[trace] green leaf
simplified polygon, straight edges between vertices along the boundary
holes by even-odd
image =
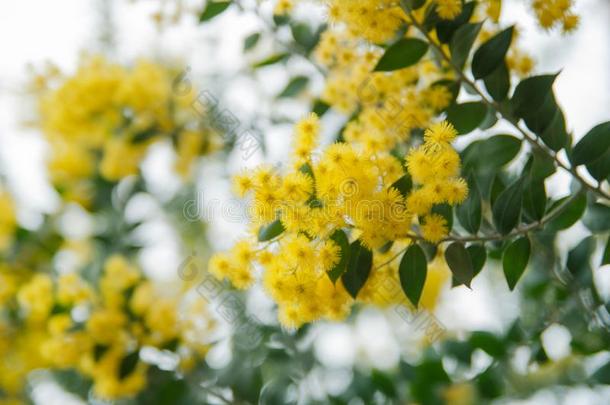
[[[475,141],[464,150],[463,157],[464,166],[475,166],[485,170],[494,172],[499,168],[511,162],[518,154],[523,142],[519,139],[510,135],[496,135],[481,141]],[[493,156],[493,159],[485,159],[481,157]]]
[[[586,164],[587,171],[598,181],[604,181],[610,174],[610,149],[608,149],[601,157],[594,161]]]
[[[442,20],[436,24],[436,30],[437,36],[442,43],[449,43],[455,36],[461,27],[469,21],[473,14],[475,6],[475,2],[473,1],[463,5],[461,14],[451,20]]]
[[[482,244],[474,244],[467,247],[467,250],[470,256],[473,268],[473,278],[477,276],[482,270],[485,264],[487,257],[487,252],[485,246]]]
[[[419,61],[424,56],[428,49],[428,43],[415,38],[403,38],[398,41],[389,47],[379,61],[374,71],[392,71],[408,67],[413,65]]]
[[[474,331],[471,335],[469,339],[470,343],[473,348],[477,348],[482,350],[491,356],[495,359],[503,358],[506,354],[506,348],[503,341],[498,337],[491,332],[483,331]]]
[[[447,224],[447,228],[450,232],[453,227],[454,218],[453,211],[453,206],[446,204],[437,204],[439,205],[434,205],[432,209],[431,208],[431,213],[437,214],[442,216],[446,220]]]
[[[475,79],[480,79],[492,74],[503,61],[512,41],[514,27],[509,27],[496,35],[484,43],[474,54],[472,65],[472,71]]]
[[[518,85],[511,101],[513,112],[517,117],[522,118],[534,114],[543,107],[544,103],[552,92],[552,87],[557,77],[557,74],[553,75],[546,75],[530,77],[521,81]]]
[[[413,244],[406,251],[399,265],[399,275],[401,286],[405,294],[412,304],[417,307],[425,284],[427,273],[427,264],[426,257],[421,247],[417,244]]]
[[[453,274],[453,277],[458,285],[465,285],[470,288],[470,284],[474,275],[472,260],[470,254],[462,243],[458,242],[454,242],[445,250],[445,258],[447,263]]]
[[[610,385],[610,361],[595,371],[591,377],[591,382],[594,383],[606,385]]]
[[[540,178],[535,178],[532,173],[534,158],[530,159],[529,175],[527,183],[524,190],[523,208],[526,214],[531,218],[535,220],[539,220],[542,219],[546,211],[547,198],[544,179]]]
[[[305,76],[297,76],[290,80],[290,82],[286,86],[282,92],[276,98],[286,98],[293,97],[297,95],[303,91],[309,82],[309,78]]]
[[[363,246],[359,240],[357,240],[350,245],[350,254],[347,269],[343,274],[341,278],[344,286],[350,295],[355,299],[359,292],[366,282],[369,276],[372,267],[373,259],[373,254],[370,250]]]
[[[519,223],[521,216],[521,211],[523,196],[523,178],[520,178],[500,194],[493,205],[493,220],[494,224],[500,233],[507,234],[511,232]]]
[[[232,1],[208,1],[204,10],[200,15],[199,20],[200,23],[207,21],[215,17],[223,12],[231,5]]]
[[[595,203],[588,206],[585,213],[584,217],[582,219],[583,224],[591,231],[594,233],[598,233],[605,232],[610,230],[610,207],[600,203]]]
[[[471,132],[481,124],[487,115],[487,106],[481,102],[469,102],[461,104],[452,104],[447,110],[447,119],[455,128],[459,134],[466,134]]]
[[[607,152],[610,147],[610,122],[606,122],[596,126],[587,133],[574,147],[572,151],[571,160],[574,166],[591,163],[600,158]]]
[[[610,237],[608,237],[604,251],[601,263],[600,267],[605,265],[610,264]]]
[[[413,184],[411,177],[408,173],[399,179],[390,186],[390,188],[394,188],[398,190],[404,197],[407,197],[412,188]]]
[[[250,50],[256,46],[260,39],[261,35],[261,34],[257,32],[250,35],[245,38],[244,43],[244,51],[246,51]]]
[[[135,370],[137,365],[139,361],[139,351],[137,350],[130,353],[123,358],[119,366],[119,379],[123,379],[131,374]]]
[[[350,248],[349,241],[347,236],[343,230],[338,229],[329,237],[340,249],[340,261],[327,273],[332,282],[335,283],[342,275],[345,271],[349,260]]]
[[[582,216],[585,212],[587,201],[585,194],[581,194],[570,202],[568,206],[554,219],[547,225],[547,230],[552,231],[558,231],[567,229],[574,225]],[[565,197],[555,202],[549,209],[550,212],[570,197]]]
[[[507,247],[502,256],[502,260],[503,268],[506,280],[511,291],[513,290],[524,272],[528,264],[531,252],[531,244],[528,236],[524,236],[514,241]]]
[[[567,259],[566,266],[572,275],[578,279],[583,273],[591,271],[590,260],[595,248],[595,239],[593,236],[589,236],[584,239],[573,249],[569,251]]]
[[[283,233],[285,229],[279,218],[271,223],[265,226],[261,227],[258,233],[258,241],[263,242],[271,240]]]
[[[451,59],[454,65],[455,65],[461,70],[463,69],[469,56],[472,47],[479,33],[483,23],[469,23],[462,26],[454,33],[450,43],[450,49]]]
[[[547,128],[541,133],[539,135],[543,142],[553,150],[558,151],[567,145],[569,141],[569,137],[566,130],[566,126],[564,114],[558,106],[552,120]]]
[[[270,56],[260,61],[253,64],[252,67],[254,69],[271,65],[282,61],[286,59],[291,55],[287,53],[279,53]]]
[[[456,207],[456,214],[460,223],[464,228],[465,230],[474,235],[479,231],[481,220],[481,195],[475,176],[471,173],[468,178],[469,192],[468,198],[460,205]]]
[[[316,114],[318,117],[322,117],[330,108],[330,105],[319,99],[316,99],[314,103],[312,108],[312,112]]]
[[[507,66],[506,62],[503,62],[490,74],[484,78],[485,87],[490,95],[493,99],[499,102],[504,100],[507,98],[510,88],[510,73]]]

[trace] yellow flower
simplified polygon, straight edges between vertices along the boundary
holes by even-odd
[[[437,243],[447,236],[448,232],[447,226],[447,222],[443,216],[436,214],[430,214],[425,217],[423,223],[421,227],[422,236],[428,241],[432,243]]]
[[[436,0],[437,6],[436,10],[439,16],[443,19],[447,20],[451,20],[457,17],[461,13],[462,9],[462,0]]]

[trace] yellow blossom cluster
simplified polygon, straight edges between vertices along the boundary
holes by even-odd
[[[0,253],[5,251],[10,247],[17,224],[16,223],[16,216],[13,201],[6,192],[0,192]]]
[[[111,62],[101,57],[86,57],[73,75],[65,77],[60,74],[54,74],[39,92],[40,117],[39,124],[51,148],[49,168],[53,182],[66,198],[86,203],[91,194],[92,178],[101,177],[108,181],[117,181],[127,176],[139,173],[139,165],[151,144],[164,139],[173,142],[177,154],[176,167],[181,175],[188,176],[195,158],[215,148],[220,140],[214,130],[192,105],[197,95],[192,88],[187,92],[175,90],[173,84],[178,76],[177,72],[151,61],[141,60],[133,66],[125,67]]]
[[[138,268],[121,255],[110,256],[106,261],[97,287],[76,273],[67,273],[56,276],[46,273],[32,273],[5,265],[0,268],[0,389],[9,397],[20,399],[28,375],[32,370],[44,368],[57,370],[72,369],[92,380],[94,395],[107,400],[134,396],[146,387],[148,365],[139,356],[139,350],[145,346],[175,352],[179,357],[182,371],[191,367],[194,359],[201,357],[207,352],[214,323],[209,317],[202,328],[202,320],[206,320],[206,308],[202,297],[189,301],[161,289],[142,275]]]
[[[579,17],[573,11],[573,0],[535,0],[531,3],[539,23],[544,29],[551,29],[560,25],[564,33],[568,33],[573,31],[578,27],[579,21]]]
[[[407,175],[400,160],[387,151],[372,153],[356,143],[336,143],[324,148],[321,154],[316,154],[320,125],[318,117],[312,114],[297,124],[296,129],[292,169],[287,174],[266,166],[234,177],[234,186],[237,194],[251,198],[250,210],[253,232],[258,235],[268,226],[281,226],[281,234],[269,242],[260,244],[252,238],[239,241],[230,252],[217,254],[210,260],[210,273],[221,279],[228,278],[237,288],[248,288],[256,281],[256,269],[261,268],[263,285],[279,306],[279,318],[283,325],[293,328],[318,319],[345,319],[354,301],[340,280],[334,281],[329,275],[342,258],[342,251],[334,235],[342,232],[371,250],[382,249],[383,253],[374,257],[374,263],[380,263],[409,244],[415,228],[430,242],[437,242],[448,234],[446,219],[431,212],[439,204],[456,205],[465,199],[468,191],[465,181],[459,177],[460,157],[450,145],[457,133],[451,125],[443,122],[431,126],[425,133],[423,144],[412,149],[406,157]],[[369,283],[397,280],[397,267],[380,266],[374,269],[358,298],[366,302],[388,302],[387,298],[375,298],[375,288],[366,289]],[[409,191],[397,185],[400,179],[412,179],[413,186]],[[383,249],[388,243],[394,243],[390,249]]]

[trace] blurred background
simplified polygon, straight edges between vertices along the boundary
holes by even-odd
[[[263,147],[247,159],[238,151],[233,152],[227,161],[208,157],[198,170],[198,205],[210,208],[216,200],[229,210],[209,211],[199,219],[208,222],[208,238],[213,250],[229,248],[245,231],[241,205],[230,194],[229,176],[245,167],[251,167],[263,162],[281,165],[287,155],[293,122],[308,111],[308,103],[291,100],[278,104],[273,100],[296,71],[313,74],[311,65],[292,60],[287,66],[270,67],[254,74],[247,70],[252,61],[265,56],[274,44],[264,43],[251,54],[243,55],[243,40],[261,26],[260,18],[233,9],[204,25],[198,25],[195,17],[202,6],[202,1],[182,1],[183,16],[170,23],[160,20],[159,14],[172,17],[177,4],[171,1],[83,0],[21,0],[0,2],[0,174],[18,202],[18,219],[23,228],[34,229],[41,223],[43,214],[57,211],[59,200],[46,176],[45,159],[48,149],[40,133],[29,124],[36,114],[36,103],[26,89],[32,77],[31,68],[53,63],[66,72],[74,71],[83,52],[91,54],[102,53],[119,62],[131,63],[142,57],[156,59],[188,68],[188,74],[203,89],[210,91],[245,126],[253,126],[262,135]],[[536,27],[530,10],[520,1],[511,1],[508,8],[513,12],[503,18],[517,23],[525,40],[520,45],[536,59],[536,72],[561,72],[556,84],[556,93],[576,139],[593,126],[609,118],[610,108],[610,0],[577,0],[575,10],[581,17],[581,27],[570,36],[551,35]],[[350,324],[317,324],[314,332],[316,356],[331,372],[312,384],[335,384],[337,391],[349,380],[348,370],[356,363],[382,369],[394,367],[402,356],[417,357],[420,349],[410,327],[394,314],[366,308]],[[473,282],[472,290],[462,287],[445,291],[436,315],[442,325],[457,336],[471,330],[503,331],[520,313],[518,295],[509,292],[498,268],[492,266]],[[157,218],[150,202],[143,199],[132,207],[132,215],[147,217],[150,223],[140,261],[147,273],[161,279],[174,277],[185,255],[162,218]],[[169,169],[173,161],[172,150],[159,145],[153,149],[144,163],[143,172],[152,191],[160,201],[169,201],[179,189],[181,180]],[[592,391],[584,386],[566,390],[545,390],[526,400],[515,403],[607,404],[610,389]],[[571,334],[562,325],[551,325],[544,334],[545,352],[555,361],[569,355]],[[248,308],[264,321],[272,322],[271,303],[259,289],[248,296]],[[230,346],[221,344],[208,355],[211,367],[221,368],[231,360]],[[90,225],[75,208],[65,220],[73,232],[87,233]],[[565,195],[569,190],[568,178],[558,174],[547,185],[551,195]],[[603,296],[610,296],[610,271],[595,268],[595,276]],[[575,226],[559,239],[566,252],[579,240],[579,229]],[[39,403],[64,403],[64,396],[49,387],[39,398]],[[316,6],[304,6],[296,12],[315,18],[322,14]],[[342,121],[331,114],[323,119],[329,133]],[[476,360],[482,370],[492,359],[480,350]],[[308,91],[315,93],[323,84],[319,76]],[[269,1],[257,6],[267,13],[274,6]],[[484,135],[476,132],[468,138]]]

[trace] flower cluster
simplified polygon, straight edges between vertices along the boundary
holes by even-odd
[[[6,251],[11,245],[16,227],[16,219],[14,207],[12,200],[7,193],[0,192],[0,253]]]
[[[406,157],[407,174],[399,159],[388,152],[371,153],[356,143],[336,143],[326,147],[319,156],[315,154],[320,128],[318,117],[314,113],[297,124],[292,169],[285,174],[264,165],[253,172],[235,176],[235,188],[238,194],[251,198],[252,225],[254,233],[259,235],[270,226],[280,226],[281,234],[261,246],[253,239],[245,239],[236,244],[230,252],[215,255],[210,261],[210,272],[220,279],[228,278],[237,288],[247,288],[254,283],[256,268],[263,268],[262,282],[279,307],[281,323],[291,328],[318,319],[342,319],[346,317],[354,301],[341,282],[330,275],[342,259],[342,251],[336,236],[338,231],[371,250],[381,249],[383,253],[375,255],[374,262],[379,264],[410,243],[416,228],[431,242],[437,242],[449,233],[445,219],[431,210],[439,204],[455,205],[464,200],[467,194],[467,184],[459,176],[460,158],[450,144],[456,135],[455,128],[444,122],[433,125],[426,131],[423,144],[412,149]],[[389,302],[387,297],[375,298],[377,289],[369,286],[379,282],[397,280],[397,267],[380,266],[374,269],[359,298],[366,302]],[[401,183],[413,183],[412,187],[401,187]]]
[[[45,82],[39,94],[40,106],[40,126],[51,147],[49,166],[51,178],[58,189],[63,192],[66,198],[78,201],[86,205],[91,192],[93,178],[100,177],[108,181],[117,181],[127,176],[138,173],[139,165],[151,144],[163,139],[171,141],[176,148],[176,169],[184,176],[188,176],[193,162],[197,157],[208,152],[217,146],[219,138],[212,128],[193,106],[196,95],[193,90],[186,93],[174,91],[173,82],[177,74],[172,70],[153,62],[143,60],[130,67],[124,67],[110,62],[101,57],[86,57],[73,76],[63,77],[57,72]]]
[[[564,33],[568,33],[573,31],[578,27],[579,21],[579,17],[572,12],[573,0],[534,0],[532,6],[541,27],[548,30],[560,25]]]
[[[196,359],[204,355],[209,347],[209,335],[215,323],[205,316],[205,301],[201,298],[188,301],[179,294],[173,294],[144,278],[140,271],[123,256],[111,256],[106,261],[97,287],[76,273],[68,273],[55,276],[48,273],[34,273],[4,265],[0,269],[0,390],[10,397],[19,398],[28,375],[33,369],[75,370],[93,381],[93,393],[100,398],[113,399],[133,396],[146,387],[148,364],[141,360],[138,352],[144,346],[173,352],[179,359],[179,366],[182,370],[189,369]]]

